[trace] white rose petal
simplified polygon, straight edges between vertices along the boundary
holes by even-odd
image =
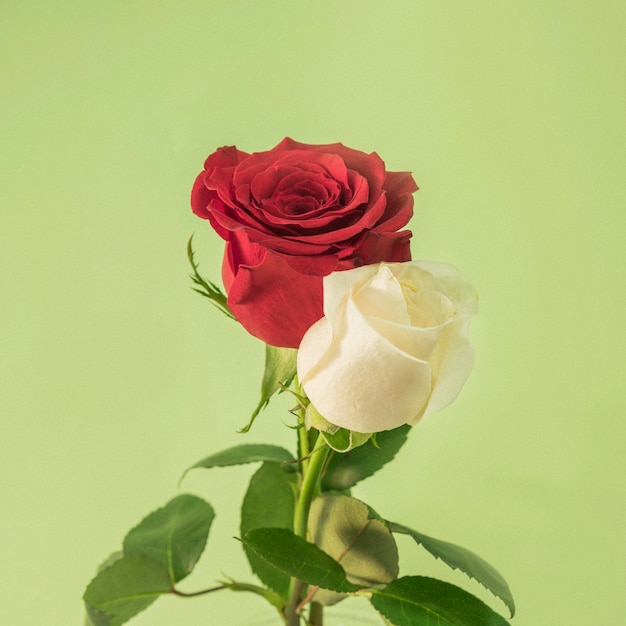
[[[324,317],[310,328],[303,338],[298,355],[298,375],[305,392],[319,413],[332,424],[361,433],[369,433],[392,429],[405,423],[414,424],[424,415],[440,410],[454,400],[468,376],[472,366],[473,352],[467,338],[469,316],[475,312],[477,299],[474,290],[453,266],[437,263],[409,262],[371,265],[331,274],[324,279]]]

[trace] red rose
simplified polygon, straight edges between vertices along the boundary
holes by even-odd
[[[322,278],[332,272],[385,261],[401,262],[410,260],[410,230],[396,231],[406,225],[412,215],[413,193],[418,188],[409,172],[386,172],[384,163],[376,153],[366,154],[339,144],[309,145],[286,138],[270,151],[248,154],[232,146],[222,147],[208,157],[193,186],[191,203],[194,214],[209,221],[218,234],[227,242],[222,272],[230,309],[241,324],[253,335],[274,346],[297,347],[308,328],[323,316]]]

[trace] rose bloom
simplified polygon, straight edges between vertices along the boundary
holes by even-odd
[[[384,163],[376,153],[367,154],[338,144],[308,145],[286,138],[270,151],[248,154],[232,146],[222,147],[208,157],[193,186],[191,201],[193,213],[207,220],[226,242],[222,275],[232,313],[251,334],[274,346],[297,347],[307,329],[323,315],[323,277],[332,272],[385,261],[406,261],[411,258],[409,246],[410,230],[396,231],[406,225],[412,214],[414,192],[418,188],[409,172],[386,172]]]
[[[473,288],[452,265],[415,261],[411,262],[372,265],[329,275],[324,280],[324,317],[310,328],[301,342],[297,364],[300,381],[307,395],[319,413],[332,424],[361,433],[371,433],[392,429],[406,423],[414,424],[423,416],[444,408],[454,400],[469,375],[473,362],[473,350],[467,339],[469,319],[477,310],[477,295]]]

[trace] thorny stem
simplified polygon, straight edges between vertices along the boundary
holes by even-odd
[[[298,427],[298,435],[299,445],[298,456],[302,459],[301,464],[301,471],[302,475],[306,474],[308,468],[309,462],[310,448],[309,435],[304,424],[304,416],[300,417]]]

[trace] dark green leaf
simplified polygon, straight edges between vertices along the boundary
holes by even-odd
[[[373,518],[367,505],[353,497],[327,494],[313,500],[309,517],[309,528],[313,542],[321,549],[340,563],[345,570],[348,580],[363,587],[389,583],[398,576],[398,553],[395,541],[391,533],[383,521]],[[340,601],[346,595],[320,589],[314,596],[315,601],[328,606]]]
[[[406,440],[410,426],[405,425],[390,431],[384,431],[377,434],[376,441],[377,445],[370,441],[344,454],[334,453],[331,458],[322,480],[322,487],[324,491],[335,490],[342,490],[351,487],[361,480],[375,473],[387,463],[393,459]]]
[[[476,597],[453,585],[435,579],[418,576],[410,576],[397,579],[383,589],[374,591],[371,600],[372,605],[395,626],[509,626],[508,622]]]
[[[209,456],[196,463],[185,472],[185,474],[192,469],[197,468],[203,468],[222,467],[257,462],[288,462],[294,460],[290,452],[283,448],[278,446],[267,444],[242,444]]]
[[[273,394],[284,386],[289,386],[296,374],[296,365],[297,349],[289,348],[285,348],[266,345],[265,364],[265,368],[261,388],[261,395],[260,400],[251,417],[247,425],[238,432],[248,432],[259,413],[268,403]]]
[[[432,538],[399,524],[388,522],[388,527],[392,532],[406,534],[410,536],[434,556],[440,559],[453,569],[458,569],[467,575],[476,580],[504,602],[509,609],[513,618],[515,611],[514,600],[508,585],[504,579],[497,570],[479,556],[468,550],[457,545]]]
[[[347,580],[345,571],[339,563],[316,546],[295,535],[292,531],[282,528],[258,528],[249,531],[243,538],[243,543],[256,552],[259,556],[287,574],[311,585],[346,593],[357,591],[360,587],[351,583]]]
[[[124,556],[99,573],[88,586],[83,597],[86,607],[89,622],[95,626],[119,626],[147,607],[161,595],[171,591],[170,576],[166,567],[142,554],[134,554]]]
[[[241,535],[243,536],[251,529],[263,527],[271,527],[293,529],[293,520],[297,477],[295,473],[288,472],[284,466],[276,463],[265,463],[252,477],[242,504],[241,519]],[[253,571],[263,583],[272,589],[284,598],[288,596],[290,579],[288,575],[272,566],[250,549],[244,546],[248,560]]]
[[[183,494],[176,497],[163,507],[147,516],[142,522],[128,533],[123,544],[125,555],[140,553],[165,567],[172,585],[187,576],[192,570],[204,549],[214,514],[212,507],[202,499],[188,494]]]

